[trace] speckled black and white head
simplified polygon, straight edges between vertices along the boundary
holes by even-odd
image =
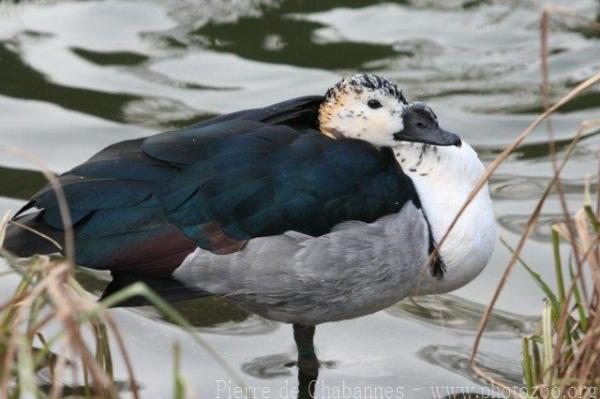
[[[437,145],[460,145],[460,138],[456,135],[440,128],[435,113],[423,103],[408,104],[401,90],[390,80],[368,73],[362,73],[345,78],[328,90],[319,111],[319,124],[321,132],[333,138],[347,137],[367,141],[377,146],[394,146],[402,142],[418,142]]]

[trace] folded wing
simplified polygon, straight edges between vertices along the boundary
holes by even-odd
[[[154,277],[167,276],[197,247],[217,253],[229,253],[242,249],[245,242],[255,237],[278,235],[291,230],[314,236],[326,234],[337,224],[349,220],[371,222],[385,215],[399,211],[406,201],[419,202],[409,177],[402,173],[389,150],[381,150],[358,140],[333,140],[317,132],[316,117],[321,97],[304,97],[260,109],[239,112],[212,119],[190,127],[145,138],[114,144],[59,178],[67,199],[76,245],[77,263],[85,266]],[[64,229],[57,200],[51,188],[47,186],[37,193],[15,219],[61,241]],[[20,255],[55,252],[51,244],[20,228],[12,226],[5,246]],[[36,212],[22,213],[30,209]]]

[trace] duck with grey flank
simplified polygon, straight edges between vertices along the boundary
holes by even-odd
[[[436,114],[425,103],[408,103],[399,88],[392,81],[366,72],[342,79],[323,96],[300,97],[265,107],[219,116],[182,129],[113,144],[58,178],[68,202],[78,265],[111,271],[113,279],[104,292],[104,297],[134,282],[143,281],[169,301],[218,294],[241,307],[269,319],[293,324],[300,368],[316,370],[318,364],[312,341],[316,324],[359,317],[381,310],[410,295],[444,293],[462,286],[480,274],[493,252],[496,235],[492,206],[487,186],[479,192],[447,237],[432,265],[425,264],[484,170],[476,152],[458,136],[440,128]],[[46,185],[15,215],[16,221],[62,242],[65,229],[53,188]],[[8,230],[5,247],[19,256],[57,252],[52,243],[14,224]],[[120,306],[145,305],[142,298],[132,298]]]

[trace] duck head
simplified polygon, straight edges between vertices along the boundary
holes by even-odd
[[[328,90],[319,110],[319,126],[322,133],[333,138],[345,137],[363,140],[378,146],[395,146],[403,142],[415,142],[443,146],[461,146],[461,140],[459,136],[440,128],[436,115],[426,103],[416,102],[409,105],[401,91],[395,84],[388,80],[373,74],[362,73],[345,78]]]

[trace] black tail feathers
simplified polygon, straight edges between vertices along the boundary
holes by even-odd
[[[62,252],[59,246],[62,248],[64,244],[64,231],[54,229],[47,225],[42,219],[42,210],[13,219],[13,223],[9,223],[7,230],[3,248],[15,255],[21,257],[28,257],[37,254],[48,254]]]

